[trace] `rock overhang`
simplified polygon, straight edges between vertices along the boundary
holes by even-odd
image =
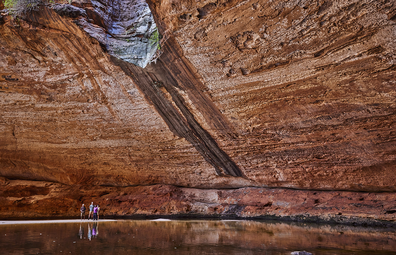
[[[309,189],[338,189],[368,191],[392,191],[392,169],[395,161],[393,136],[394,104],[392,100],[392,78],[394,74],[392,49],[392,40],[381,36],[394,29],[393,6],[386,3],[376,11],[374,2],[366,1],[364,6],[356,1],[330,5],[321,2],[311,6],[307,2],[253,1],[208,1],[197,3],[186,1],[148,1],[161,30],[169,37],[168,50],[159,63],[129,76],[135,83],[124,90],[130,95],[141,95],[164,121],[159,128],[175,135],[173,127],[179,125],[175,140],[189,138],[192,145],[201,148],[201,154],[214,164],[221,161],[236,164],[224,165],[216,174],[232,173],[227,167],[238,169],[233,175],[247,177],[244,181],[235,181],[236,185],[246,184]],[[131,16],[117,12],[114,3],[76,1],[57,10],[60,14],[72,17],[77,24],[98,37],[97,41],[110,53],[106,45],[111,34],[117,35],[116,47],[127,41],[132,29],[136,35],[149,28],[149,23],[142,23],[141,30],[133,30]],[[71,79],[69,84],[74,90],[81,81],[83,97],[90,93],[90,109],[98,109],[107,116],[102,127],[97,126],[95,139],[109,127],[127,129],[124,123],[113,124],[133,112],[120,92],[128,81],[124,76],[118,84],[107,76],[101,81],[102,74],[96,63]],[[216,176],[191,184],[203,172],[189,169],[187,175],[194,173],[183,184],[202,186],[221,177]],[[141,158],[151,162],[162,157],[172,161],[177,149],[172,154],[140,154]],[[47,59],[38,53],[41,49],[27,40],[28,47],[36,47],[29,51],[42,65]],[[125,176],[113,179],[105,184],[125,185],[133,174],[125,172]],[[106,61],[89,51],[94,56],[77,64],[79,68],[97,60]],[[149,178],[159,183],[167,178],[158,171]],[[107,171],[118,164],[112,160],[109,164],[106,160],[98,159]],[[5,78],[10,86],[11,79],[25,79],[14,74]],[[315,32],[325,37],[328,30],[328,40],[309,36]],[[177,172],[168,183],[181,182],[174,176],[185,176]],[[70,49],[83,55],[83,51],[73,44]],[[7,116],[7,135],[13,129]],[[34,85],[44,95],[52,92]],[[365,24],[368,29],[359,29],[356,24]],[[155,135],[149,127],[145,126],[149,131],[147,137]],[[153,143],[142,139],[142,146]],[[143,88],[140,79],[148,78]],[[134,67],[123,66],[126,73]],[[48,80],[54,77],[43,71]],[[39,42],[49,47],[52,42]],[[68,38],[75,44],[82,42],[77,40]],[[78,171],[87,166],[82,162]],[[137,137],[137,132],[125,137]],[[21,134],[17,127],[12,133]],[[287,44],[284,39],[294,39]],[[66,51],[70,44],[59,51]],[[117,69],[113,74],[122,75]],[[91,47],[90,41],[83,47]],[[113,140],[111,146],[119,146]],[[131,182],[141,177],[136,175]],[[57,97],[48,96],[49,101]],[[211,167],[207,172],[215,173]],[[228,36],[225,40],[218,35]],[[92,137],[87,134],[83,139]]]

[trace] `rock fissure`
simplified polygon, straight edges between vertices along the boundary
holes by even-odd
[[[192,144],[201,154],[215,169],[218,175],[230,175],[236,177],[242,177],[243,173],[224,151],[220,149],[215,141],[208,132],[204,130],[201,126],[195,119],[193,115],[187,108],[184,101],[174,87],[178,86],[177,81],[173,78],[174,74],[164,67],[161,57],[157,63],[151,65],[149,71],[142,69],[114,59],[112,60],[123,69],[125,73],[129,75],[141,89],[147,98],[151,101],[170,128],[176,135],[184,138]],[[160,89],[155,86],[161,83],[171,95],[177,109],[168,100]],[[175,45],[169,46],[170,38],[164,46],[164,56],[169,52],[166,48],[175,47]]]

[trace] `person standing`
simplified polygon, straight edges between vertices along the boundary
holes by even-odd
[[[89,220],[93,211],[94,206],[93,203],[92,201],[89,207],[89,214],[88,218]]]
[[[93,220],[97,220],[98,218],[97,219],[98,215],[97,217],[98,209],[97,205],[95,205],[93,209]]]
[[[98,204],[97,206],[98,210],[97,211],[97,221],[100,217],[99,215],[100,209],[99,205]]]
[[[83,218],[83,216],[85,221],[85,213],[86,209],[84,204],[83,203],[80,209],[81,215],[81,221]]]

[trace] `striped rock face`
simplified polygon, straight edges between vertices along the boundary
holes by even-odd
[[[175,1],[133,1],[134,6],[123,0],[119,4],[91,1],[72,1],[71,5],[59,5],[53,9],[42,7],[20,19],[13,19],[2,11],[0,19],[0,176],[5,178],[2,185],[8,186],[7,179],[17,179],[53,182],[70,185],[121,187],[160,184],[184,187],[223,189],[228,188],[259,187],[338,191],[363,192],[394,192],[396,157],[396,4],[392,1],[263,1]],[[159,59],[149,64],[158,45],[149,42],[157,26],[162,38]],[[145,53],[147,58],[136,66],[129,61],[136,58],[133,44],[140,40],[138,50]],[[139,6],[148,6],[153,14],[132,15]]]
[[[391,1],[263,1],[202,1],[198,3],[191,1],[148,1],[157,19],[157,23],[164,33],[174,37],[180,46],[184,56],[196,70],[206,95],[221,113],[221,118],[228,125],[221,126],[213,121],[221,119],[200,107],[192,100],[190,108],[197,109],[196,118],[231,158],[247,178],[258,185],[310,189],[322,189],[394,191],[396,156],[395,124],[396,72],[396,4]],[[182,92],[193,98],[185,88]]]

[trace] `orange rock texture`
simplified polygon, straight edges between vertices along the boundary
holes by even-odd
[[[395,23],[396,7],[394,1],[296,1],[205,1],[198,3],[191,1],[149,1],[152,10],[159,18],[157,22],[166,35],[174,36],[183,50],[184,55],[194,66],[201,77],[208,96],[229,122],[232,131],[217,128],[206,124],[208,130],[249,179],[256,183],[271,186],[314,189],[338,189],[353,190],[394,191],[396,154],[395,147],[395,87]]]
[[[5,217],[67,216],[73,214],[83,198],[90,198],[89,190],[96,191],[101,202],[106,200],[101,185],[128,194],[130,186],[157,185],[200,188],[193,191],[208,200],[213,192],[227,192],[227,197],[216,210],[223,212],[233,204],[243,209],[237,217],[257,217],[261,215],[286,216],[307,214],[313,217],[327,213],[334,216],[346,214],[340,207],[349,208],[347,199],[331,200],[341,192],[361,205],[346,210],[349,216],[371,219],[393,220],[395,211],[396,121],[396,3],[392,1],[251,1],[205,1],[147,0],[162,37],[161,57],[144,69],[111,56],[99,42],[84,31],[83,19],[91,21],[101,32],[105,26],[93,4],[87,1],[73,1],[72,5],[85,10],[88,18],[77,13],[62,16],[50,8],[42,6],[22,19],[14,19],[2,12],[0,18],[0,176],[4,177],[0,189],[4,205],[0,212]],[[23,208],[31,206],[32,201],[18,207],[11,193],[29,189],[29,185],[13,186],[8,179],[15,179],[52,182],[77,192],[61,212],[39,211],[23,216]],[[151,200],[144,202],[152,205],[141,205],[145,197],[132,192],[130,196],[119,198],[120,205],[111,204],[113,215],[186,213],[177,206],[174,212],[163,210]],[[211,209],[193,210],[200,202],[186,195],[173,200],[178,203],[186,203],[195,215],[212,215]],[[317,202],[305,206],[302,196],[333,205],[316,211]],[[281,204],[284,199],[298,204],[289,208],[287,214],[273,204]],[[360,200],[361,196],[381,196],[382,204]],[[123,200],[138,201],[136,207],[121,210]],[[253,209],[238,200],[244,198],[257,204]],[[250,189],[264,192],[263,197],[244,192]],[[22,208],[13,216],[7,212],[7,208]],[[269,194],[276,191],[282,194],[269,201]],[[78,190],[85,190],[85,195],[78,195]],[[160,196],[168,196],[166,192],[158,191]],[[48,201],[54,202],[57,196],[51,196]],[[38,195],[47,190],[37,189]],[[236,188],[230,192],[224,188]]]
[[[168,185],[158,185],[127,187],[75,185],[73,186],[50,182],[14,180],[9,180],[7,184],[0,186],[0,214],[2,218],[14,219],[23,218],[46,218],[50,217],[65,218],[74,218],[79,217],[79,209],[84,202],[87,207],[91,202],[100,205],[100,218],[115,218],[119,217],[136,218],[168,217],[175,218],[240,218],[335,223],[368,226],[395,227],[396,211],[396,193],[375,193],[339,191],[324,191],[277,189],[250,187],[235,189],[202,189],[179,187]]]

